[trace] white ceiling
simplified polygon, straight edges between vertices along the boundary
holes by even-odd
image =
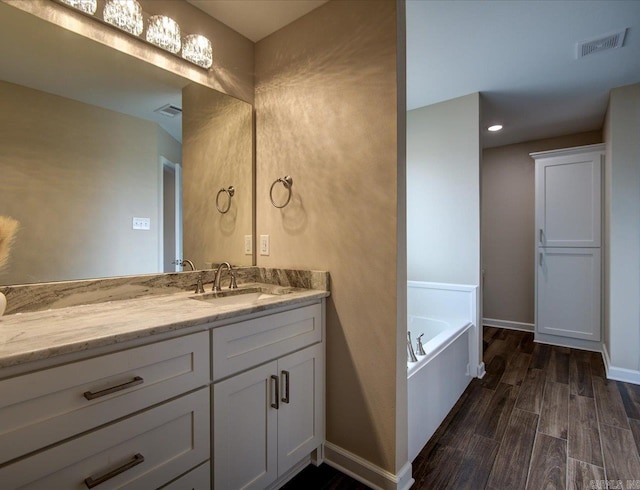
[[[256,42],[276,31],[323,4],[329,0],[186,0],[190,3],[233,29],[249,39]]]
[[[414,109],[475,92],[483,93],[482,128],[500,122],[505,128],[496,134],[483,130],[483,145],[490,147],[602,128],[610,88],[640,82],[640,0],[407,0],[407,109]],[[255,42],[321,5],[326,0],[187,0]],[[577,60],[575,56],[576,43],[608,34],[628,27],[624,47]]]
[[[499,133],[483,132],[484,147],[496,146],[602,128],[610,88],[640,82],[640,0],[553,0],[407,0],[407,101],[409,110],[480,91],[484,98],[482,127],[498,121],[506,127]],[[54,72],[65,74],[55,93],[65,96],[72,86],[88,81],[107,80],[112,88],[118,86],[111,73],[97,66],[84,65],[79,75],[71,76],[74,72],[65,58],[43,50],[47,46],[56,46],[58,42],[43,41],[45,34],[34,24],[32,33],[16,32],[18,23],[7,17],[16,10],[0,4],[6,12],[2,13],[2,20],[9,24],[0,31],[0,59],[15,61],[3,63],[0,72],[4,79],[20,83],[19,77],[29,77],[37,82],[43,65],[50,66]],[[188,0],[250,39],[260,39],[323,4],[326,0]],[[575,43],[628,27],[624,47],[575,60]],[[155,96],[143,110],[148,112],[165,103],[180,103],[172,98],[187,81],[170,79],[160,72],[151,76],[159,82]],[[30,73],[16,47],[15,39],[22,39],[20,44],[41,50],[40,69]],[[154,116],[174,135],[179,135],[179,121],[162,121],[163,116]],[[131,113],[136,106],[123,88],[119,101]],[[86,99],[102,95],[99,90],[86,94]],[[135,95],[141,92],[135,87],[126,89]],[[85,60],[94,59],[95,53],[86,53]],[[23,72],[9,75],[5,71]]]
[[[504,129],[497,133],[483,132],[484,147],[496,146],[602,128],[610,88],[640,82],[640,1],[555,0],[551,1],[512,0],[508,1],[484,0],[471,1],[451,0],[407,0],[407,109],[414,109],[475,92],[482,92],[484,99],[482,128],[494,123],[503,123]],[[575,43],[625,28],[629,28],[623,47],[579,59],[575,58]]]

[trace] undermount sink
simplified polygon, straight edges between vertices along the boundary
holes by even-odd
[[[280,291],[274,294],[264,291],[260,288],[251,288],[244,290],[229,290],[218,292],[214,292],[202,294],[195,296],[191,296],[191,299],[209,303],[216,306],[243,305],[252,305],[264,300],[276,297],[280,295],[289,293],[289,291]]]

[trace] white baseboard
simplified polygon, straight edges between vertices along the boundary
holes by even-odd
[[[608,350],[606,345],[603,345],[603,355],[607,378],[610,379],[640,385],[640,371],[612,366]]]
[[[482,362],[477,366],[477,370],[476,374],[477,378],[482,379],[485,375],[486,373],[485,364],[486,363]]]
[[[503,320],[487,318],[483,318],[482,321],[483,326],[497,327],[502,328],[521,331],[534,332],[535,327],[534,324]]]
[[[411,463],[407,462],[401,469],[398,474],[391,473],[348,451],[328,442],[325,442],[325,462],[329,465],[348,475],[375,490],[409,490],[414,482]]]
[[[582,339],[578,339],[535,332],[534,342],[539,343],[572,348],[591,351],[601,353],[602,351],[602,343],[600,342]]]

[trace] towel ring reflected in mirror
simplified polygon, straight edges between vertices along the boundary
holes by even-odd
[[[231,206],[231,200],[235,193],[235,190],[233,186],[229,186],[227,189],[223,188],[219,190],[216,196],[216,207],[218,211],[222,214],[224,214],[228,212]],[[228,197],[226,205],[224,208],[221,208],[220,203],[220,195],[226,194]]]
[[[292,177],[288,175],[282,178],[279,178],[272,183],[270,190],[270,199],[273,206],[279,209],[283,208],[288,205],[291,199],[292,195],[292,186],[293,182]],[[277,183],[282,183],[284,187],[288,190],[288,195],[286,201],[281,205],[276,204],[273,197],[273,189]]]

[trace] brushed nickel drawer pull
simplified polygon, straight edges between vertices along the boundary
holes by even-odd
[[[132,459],[132,460],[119,467],[114,469],[103,475],[98,477],[89,477],[84,480],[85,485],[90,489],[95,487],[100,484],[105,482],[110,479],[144,462],[145,458],[138,452]]]
[[[281,400],[283,402],[289,404],[290,402],[289,392],[290,390],[290,372],[285,370],[282,371],[282,375],[284,378],[284,395]]]
[[[136,376],[131,381],[99,391],[95,392],[89,391],[83,393],[83,395],[87,400],[91,400],[114,393],[144,383],[144,379],[142,377]]]
[[[276,375],[272,375],[270,376],[271,380],[275,381],[275,403],[271,402],[270,406],[278,411],[279,407],[279,397],[280,399],[279,390],[279,377]]]

